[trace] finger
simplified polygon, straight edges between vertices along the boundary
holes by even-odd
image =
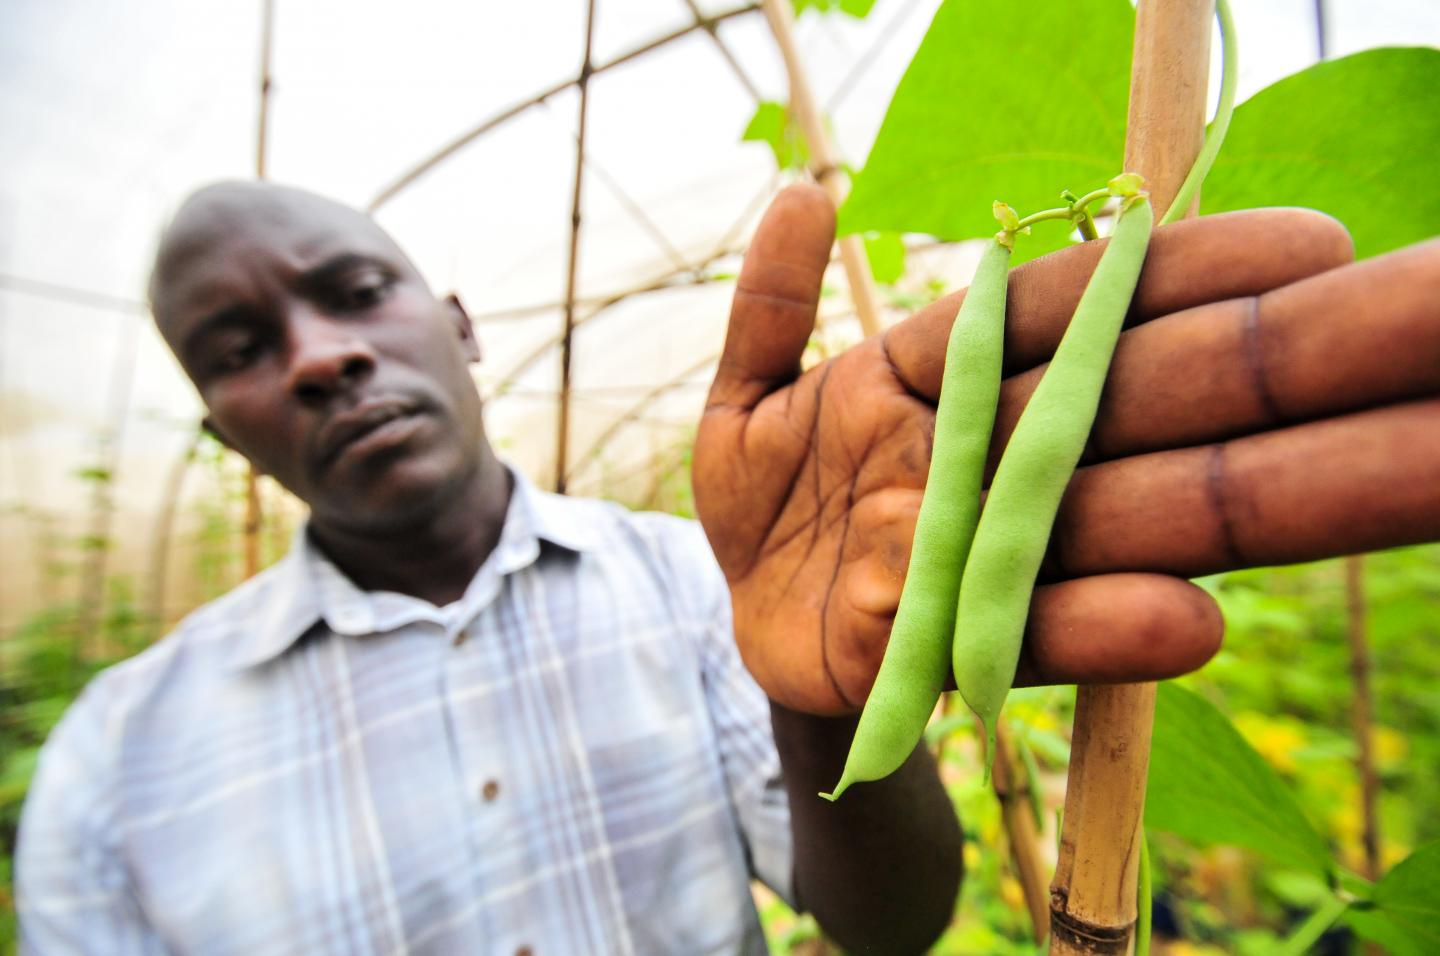
[[[1116,683],[1165,679],[1193,671],[1210,659],[1219,648],[1223,634],[1223,618],[1213,598],[1202,589],[1180,578],[1154,573],[1112,573],[1044,584],[1035,588],[1015,680],[1015,686],[1067,683]],[[884,651],[885,641],[875,637],[888,631],[896,609],[898,585],[886,588],[878,578],[870,582],[871,595],[854,597],[856,607],[866,611],[865,628],[850,635],[836,635],[830,666],[850,703],[863,701]],[[876,602],[875,608],[861,607],[868,597]]]
[[[1440,399],[1427,399],[1287,428],[1216,444],[1129,457],[1080,469],[1070,482],[1058,514],[1044,576],[1053,579],[1120,571],[1154,571],[1189,577],[1245,567],[1287,564],[1440,539]]]
[[[1259,294],[1349,262],[1354,257],[1350,239],[1338,222],[1313,210],[1275,209],[1229,213],[1184,221],[1156,230],[1141,274],[1127,325],[1212,302]],[[1019,266],[1011,273],[1006,310],[1005,367],[1008,374],[1028,369],[1051,357],[1105,246],[1102,240],[1077,245]],[[947,297],[888,330],[885,341],[888,357],[902,381],[913,391],[933,399],[938,396],[947,337],[964,292]]]
[[[1264,294],[1202,306],[1148,323],[1122,334],[1097,414],[1086,462],[1229,439],[1282,425],[1440,393],[1440,244],[1438,240],[1332,270]],[[1006,379],[1002,387],[991,451],[992,468],[1048,364]]]
[[[822,281],[834,236],[834,209],[824,191],[817,186],[800,184],[785,189],[772,202],[752,239],[737,283],[726,340],[706,406],[725,405],[750,409],[765,395],[799,375],[800,361],[814,325]]]
[[[1189,582],[1165,575],[1126,573],[1088,577],[1039,587],[1035,590],[1014,685],[1109,683],[1160,680],[1187,673],[1202,666],[1218,650],[1223,634],[1223,618],[1212,596]]]

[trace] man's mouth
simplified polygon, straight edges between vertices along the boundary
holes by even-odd
[[[322,469],[329,467],[346,454],[362,454],[400,444],[408,439],[416,426],[417,409],[409,403],[394,399],[376,399],[363,402],[355,407],[335,415],[320,430],[317,443],[319,451],[318,462]]]

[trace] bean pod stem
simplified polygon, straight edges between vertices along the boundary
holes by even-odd
[[[999,236],[988,245],[953,324],[947,346],[942,388],[936,408],[932,457],[916,525],[909,566],[885,654],[861,715],[842,775],[833,792],[821,796],[834,801],[854,782],[881,779],[896,770],[915,748],[944,687],[950,662],[950,641],[955,622],[955,599],[979,516],[982,479],[998,401],[1010,248]]]

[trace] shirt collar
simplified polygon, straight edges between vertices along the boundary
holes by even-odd
[[[242,634],[230,654],[230,666],[239,671],[279,657],[321,621],[340,635],[357,635],[377,631],[376,605],[371,594],[361,590],[332,563],[308,537],[308,522],[302,522],[294,535],[289,553],[261,576],[241,586],[261,588],[259,613],[254,617],[254,629]],[[498,594],[500,578],[532,565],[539,556],[541,540],[573,552],[593,551],[599,545],[596,529],[586,521],[576,500],[539,490],[521,471],[506,463],[514,482],[501,538],[458,603],[468,604],[466,618],[470,618]]]
[[[575,552],[593,551],[599,547],[599,536],[591,518],[582,512],[583,500],[541,491],[515,467],[507,465],[514,478],[514,490],[507,522],[508,527],[517,510],[517,500],[526,513],[526,520],[535,537]]]

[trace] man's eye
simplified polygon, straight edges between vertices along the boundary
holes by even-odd
[[[250,367],[258,359],[261,350],[260,343],[255,339],[244,339],[228,343],[218,351],[212,367],[218,372],[223,373],[238,372]]]
[[[353,280],[342,286],[337,295],[337,304],[344,308],[355,310],[367,309],[380,303],[386,297],[391,285],[390,277],[380,274],[367,274]]]

